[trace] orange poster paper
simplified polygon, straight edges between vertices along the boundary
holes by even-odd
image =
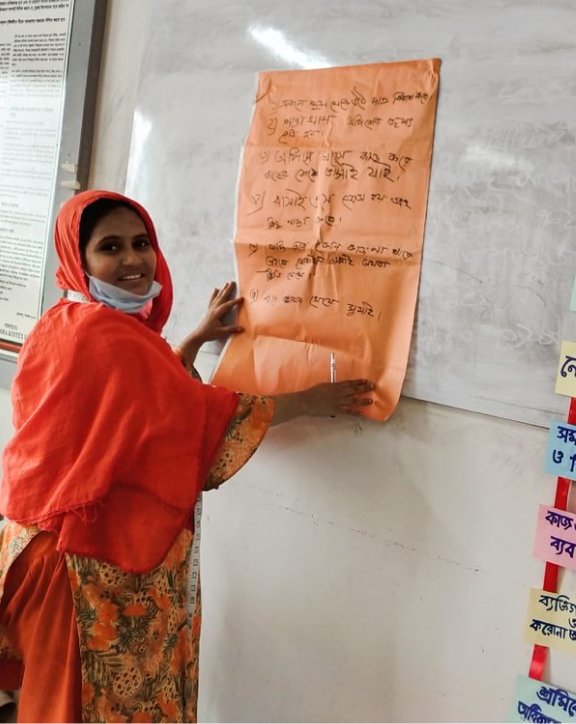
[[[396,407],[406,371],[420,272],[440,63],[438,59],[311,70],[260,73],[253,120],[244,149],[239,185],[235,245],[239,290],[245,299],[238,319],[246,331],[230,340],[213,381],[244,392],[271,394],[293,391],[330,378],[330,353],[335,352],[337,380],[366,377],[377,383],[374,405],[364,414],[385,421]]]

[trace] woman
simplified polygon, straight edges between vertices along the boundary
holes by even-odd
[[[173,303],[170,273],[158,245],[153,223],[142,206],[116,193],[88,190],[65,203],[56,222],[55,242],[60,264],[56,278],[67,296],[41,317],[22,348],[12,392],[15,434],[4,450],[0,511],[8,518],[0,550],[0,624],[3,633],[0,666],[0,688],[20,688],[19,721],[196,721],[200,611],[194,513],[201,491],[214,488],[234,474],[253,454],[269,426],[302,415],[353,413],[371,400],[361,396],[374,387],[364,380],[318,385],[300,392],[268,398],[242,395],[195,380],[193,362],[201,343],[241,330],[220,320],[240,300],[228,299],[232,285],[214,293],[206,319],[175,351],[160,335]]]

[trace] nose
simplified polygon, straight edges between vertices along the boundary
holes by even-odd
[[[138,252],[130,246],[124,249],[122,255],[121,260],[121,264],[126,267],[137,267],[141,265],[141,258]]]

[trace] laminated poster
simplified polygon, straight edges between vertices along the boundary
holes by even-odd
[[[66,86],[66,77],[74,4],[71,0],[0,0],[0,325],[0,348],[16,351],[41,315],[44,290],[46,251],[51,238],[50,224],[54,195]]]
[[[556,393],[572,397],[576,397],[576,342],[564,341],[561,344],[560,360],[555,389]]]
[[[548,435],[545,462],[545,471],[558,477],[562,477],[573,480],[576,478],[576,426],[565,422],[552,421],[550,427]]]
[[[576,694],[550,684],[521,675],[518,675],[516,689],[512,708],[508,715],[507,722],[571,722],[576,721]]]
[[[336,379],[368,378],[376,382],[375,403],[364,414],[383,421],[395,410],[406,371],[419,282],[437,98],[440,60],[432,59],[313,70],[267,72],[260,74],[252,122],[243,153],[239,180],[235,244],[239,291],[245,299],[237,321],[247,330],[231,339],[212,381],[248,393],[271,394],[294,391],[330,379],[330,355],[335,353]]]
[[[540,505],[538,516],[538,524],[534,548],[534,555],[538,558],[572,570],[576,570],[576,514],[570,513],[566,511],[547,506]]]
[[[559,594],[537,589],[530,589],[527,621],[525,629],[525,640],[529,643],[548,647],[564,651],[573,655],[576,655],[576,601],[565,594]]]

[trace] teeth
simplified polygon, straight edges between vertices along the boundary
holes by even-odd
[[[144,275],[140,274],[137,274],[139,275],[130,275],[124,276],[119,279],[123,280],[133,280],[141,278]]]

